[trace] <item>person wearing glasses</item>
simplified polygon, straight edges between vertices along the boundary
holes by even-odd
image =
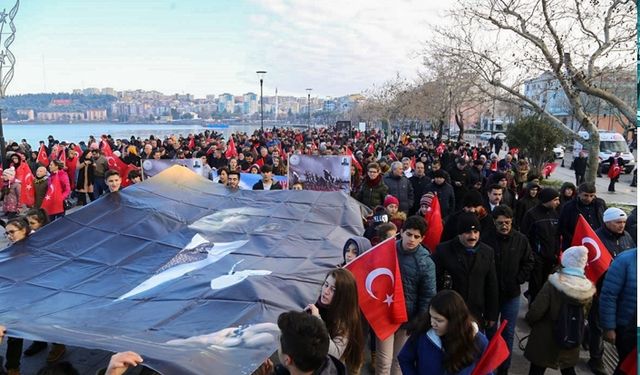
[[[8,375],[13,375],[20,374],[20,361],[22,353],[23,343],[23,339],[13,337],[9,337],[7,342],[6,361],[5,365]],[[22,217],[10,219],[5,227],[5,236],[11,244],[16,244],[26,239],[31,234],[31,229],[27,220]]]
[[[436,270],[428,252],[421,244],[427,229],[427,225],[424,219],[418,216],[410,216],[404,223],[401,234],[401,239],[396,242],[396,248],[404,293],[408,322],[404,324],[392,335],[385,340],[376,339],[376,374],[387,374],[400,375],[401,371],[398,361],[398,355],[408,338],[407,327],[417,323],[414,321],[427,312],[431,299],[436,293]]]
[[[374,162],[367,165],[367,174],[357,195],[356,199],[367,206],[372,209],[383,204],[389,189],[383,181],[383,177],[381,173],[380,165]]]
[[[511,353],[520,303],[521,285],[528,280],[534,266],[534,260],[530,245],[526,236],[514,229],[514,213],[507,205],[499,205],[491,212],[496,228],[492,231],[483,233],[481,241],[493,248],[498,285],[498,292],[499,314],[501,325],[507,319],[507,325],[502,335]],[[511,356],[496,370],[498,375],[507,374],[510,366]],[[496,333],[497,324],[486,330],[490,339]]]

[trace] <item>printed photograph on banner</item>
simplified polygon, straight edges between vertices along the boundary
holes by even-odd
[[[203,176],[203,167],[201,159],[160,159],[162,160],[147,159],[142,162],[142,168],[143,174],[145,179],[152,177],[158,174],[168,168],[174,165],[180,165],[184,167],[188,168],[193,171],[193,172],[206,178],[209,178],[209,176]]]
[[[350,157],[345,155],[335,156],[299,155],[291,155],[289,162],[289,168],[288,173],[289,181],[292,186],[300,181],[303,184],[304,190],[325,191],[337,191],[341,190],[350,193],[350,173],[351,161]]]

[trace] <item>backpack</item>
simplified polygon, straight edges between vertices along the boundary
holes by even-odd
[[[584,310],[583,305],[576,301],[565,296],[563,296],[563,300],[557,319],[554,321],[553,332],[554,339],[561,349],[573,349],[579,347],[583,340],[585,323]]]

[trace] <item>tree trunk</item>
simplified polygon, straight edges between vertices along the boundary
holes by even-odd
[[[462,113],[456,112],[455,115],[455,120],[460,130],[459,131],[458,139],[457,140],[458,142],[462,142],[464,134],[464,126]]]

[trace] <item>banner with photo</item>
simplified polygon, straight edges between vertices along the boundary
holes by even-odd
[[[117,192],[107,194],[88,205],[57,220],[0,252],[0,323],[6,326],[8,336],[110,351],[132,350],[142,355],[145,365],[163,374],[195,375],[200,374],[232,375],[253,373],[278,347],[278,329],[275,323],[281,313],[292,310],[299,311],[316,300],[327,271],[343,260],[342,249],[346,240],[363,232],[360,204],[342,192],[282,191],[260,192],[243,190],[233,191],[196,175],[185,168],[174,166],[149,179]]]
[[[147,159],[142,161],[142,172],[145,179],[156,175],[168,168],[174,165],[179,165],[187,168],[197,174],[206,178],[210,179],[209,172],[211,168],[203,168],[202,160],[195,158],[191,159],[162,159],[158,160],[152,159]]]
[[[261,174],[240,173],[240,189],[247,190],[252,190],[254,184],[255,184],[262,178]],[[284,191],[289,188],[288,180],[287,176],[279,176],[273,175],[273,179],[279,182]],[[215,183],[219,182],[219,177],[217,171],[212,171],[211,173],[212,179]]]
[[[301,155],[294,154],[289,157],[289,169],[288,174],[290,186],[300,181],[303,185],[305,190],[324,191],[339,191],[350,192],[350,178],[351,158],[345,155],[337,156]]]

